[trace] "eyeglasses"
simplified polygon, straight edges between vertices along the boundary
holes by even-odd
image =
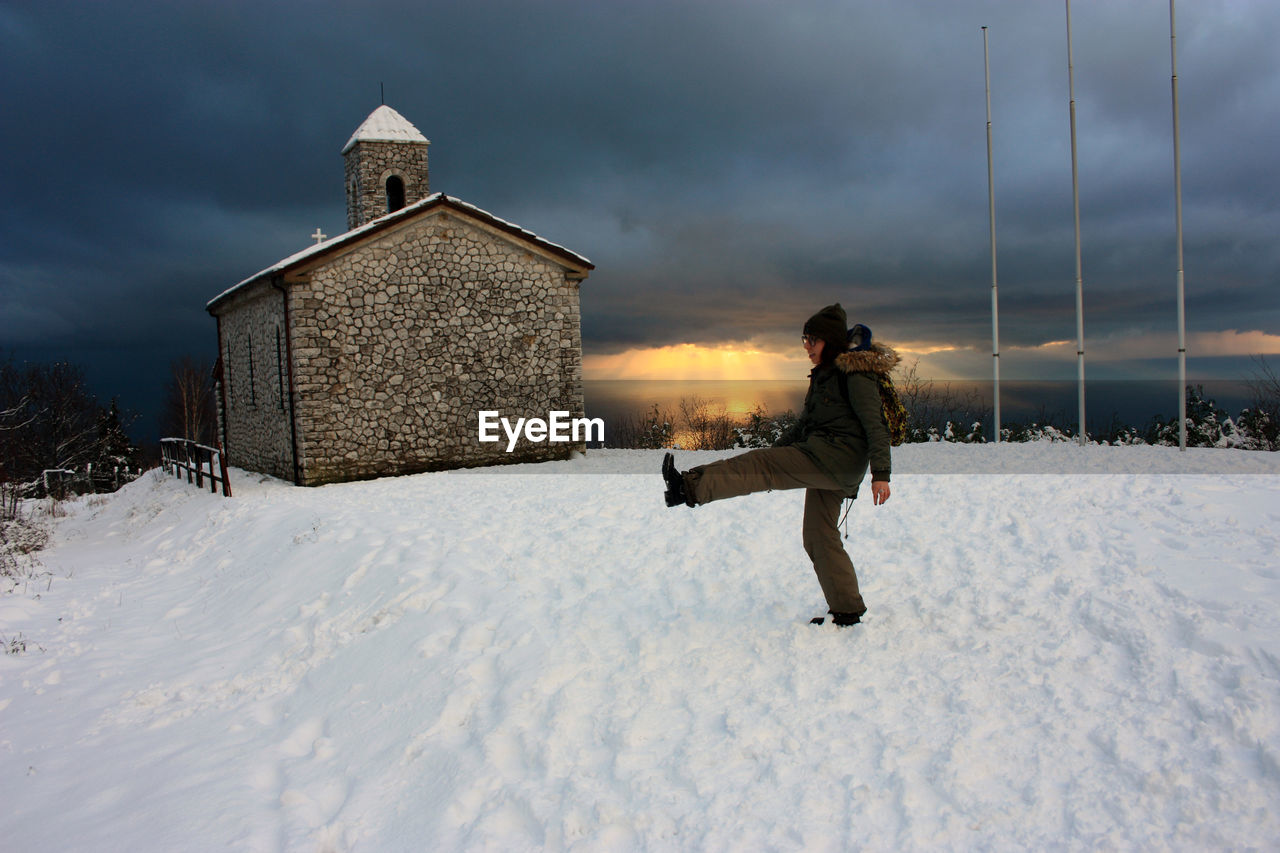
[[[819,338],[809,335],[802,335],[802,344],[806,347],[812,347],[818,342]]]

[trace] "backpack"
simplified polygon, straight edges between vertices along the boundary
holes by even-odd
[[[882,409],[882,416],[889,434],[891,446],[900,446],[907,436],[909,416],[889,376],[882,374],[875,374],[880,394]]]
[[[888,374],[874,373],[881,400],[881,414],[889,436],[891,446],[901,446],[907,436],[909,416]],[[869,328],[861,324],[855,324],[848,332],[848,348],[853,351],[870,350],[872,336]],[[846,405],[850,405],[847,382],[841,382],[839,386]]]
[[[877,373],[873,375],[877,383],[881,402],[881,414],[892,446],[896,447],[902,445],[907,435],[909,416],[889,376],[885,374]],[[841,382],[839,386],[846,405],[851,406],[847,382]]]

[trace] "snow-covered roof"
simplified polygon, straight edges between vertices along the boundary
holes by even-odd
[[[356,242],[367,235],[432,208],[442,206],[466,213],[490,226],[521,238],[577,266],[594,269],[594,265],[587,258],[494,215],[476,206],[441,193],[434,193],[418,202],[369,222],[362,226],[306,248],[243,280],[212,299],[205,306],[210,310],[217,303],[244,287],[254,282],[288,270],[327,253]]]
[[[381,105],[371,113],[355,131],[342,149],[343,155],[359,141],[383,141],[428,143],[428,141],[415,126],[390,106]]]

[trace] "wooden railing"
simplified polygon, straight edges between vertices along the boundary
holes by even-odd
[[[212,493],[216,493],[221,483],[223,496],[231,497],[231,490],[225,457],[218,449],[199,444],[191,440],[174,438],[162,438],[161,443],[162,469],[180,478],[185,474],[188,481],[203,489],[207,478]]]

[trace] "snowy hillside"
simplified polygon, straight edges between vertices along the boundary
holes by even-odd
[[[825,608],[800,543],[801,494],[769,493],[691,510],[663,507],[658,452],[597,452],[567,463],[424,475],[305,490],[233,470],[234,499],[220,499],[154,472],[113,496],[71,502],[41,559],[50,575],[41,585],[0,598],[0,639],[24,638],[26,652],[0,657],[0,847],[12,851],[788,850],[1268,848],[1280,831],[1280,455],[1217,450],[929,445],[895,451],[894,496],[884,508],[860,499],[849,516],[850,545],[871,612],[853,629],[807,624]],[[681,468],[717,455],[679,453]]]

